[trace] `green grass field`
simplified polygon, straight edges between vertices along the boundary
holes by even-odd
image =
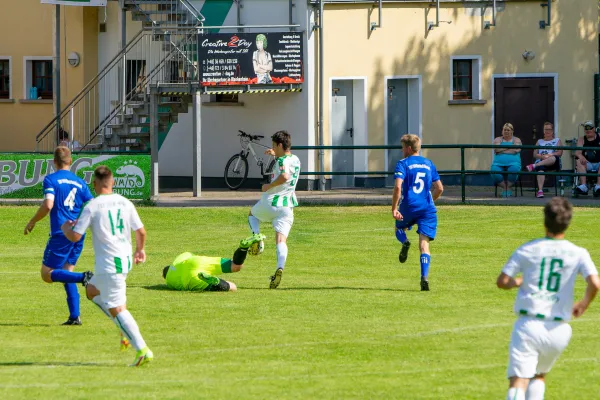
[[[507,348],[513,321],[512,307],[516,291],[504,292],[495,287],[495,278],[512,251],[525,241],[543,235],[541,207],[494,207],[440,206],[438,238],[432,245],[431,292],[420,293],[417,245],[412,248],[406,265],[397,263],[398,249],[388,207],[299,207],[290,239],[288,263],[279,290],[268,290],[268,280],[275,267],[274,235],[269,226],[262,225],[268,239],[266,251],[259,257],[249,257],[242,272],[224,276],[238,285],[237,293],[196,293],[167,291],[162,284],[161,270],[180,252],[191,251],[205,255],[231,257],[238,240],[248,235],[247,208],[211,209],[139,209],[148,232],[148,262],[135,268],[128,278],[128,304],[155,356],[154,362],[141,368],[128,368],[135,352],[120,353],[118,329],[87,299],[81,289],[83,326],[60,327],[68,315],[62,284],[47,285],[39,277],[39,266],[48,231],[48,220],[39,223],[32,235],[23,236],[23,228],[36,209],[32,207],[0,207],[2,244],[0,252],[0,399],[191,399],[204,398],[227,399],[500,399],[506,397]],[[600,379],[598,335],[600,328],[600,303],[596,304],[579,320],[573,322],[573,339],[549,377],[546,393],[548,399],[597,399]],[[597,209],[577,209],[568,239],[589,249],[594,261],[600,258],[597,235]],[[93,252],[89,236],[78,270],[92,269]],[[579,279],[576,296],[583,295],[584,281]],[[408,237],[416,243],[414,230]]]

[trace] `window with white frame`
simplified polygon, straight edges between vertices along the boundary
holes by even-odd
[[[25,80],[24,85],[24,98],[31,100],[53,100],[53,66],[52,57],[24,57],[24,76]],[[33,87],[35,90],[31,91]]]
[[[452,56],[450,68],[451,80],[450,100],[481,100],[481,56]]]
[[[10,58],[6,57],[0,57],[0,99],[11,99],[11,62]]]

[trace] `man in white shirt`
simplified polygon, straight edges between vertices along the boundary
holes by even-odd
[[[271,222],[276,233],[277,268],[275,274],[271,276],[270,289],[276,289],[280,283],[288,252],[287,241],[294,219],[293,208],[298,206],[295,190],[300,173],[301,164],[299,158],[291,153],[291,135],[286,131],[278,131],[272,137],[272,149],[267,150],[266,153],[275,156],[277,163],[274,168],[271,183],[262,185],[262,197],[251,209],[248,218],[248,222],[253,234],[260,234],[260,222]],[[261,240],[259,248],[259,254],[265,246]]]
[[[586,310],[594,299],[600,287],[598,272],[587,250],[577,246],[563,238],[572,218],[572,205],[563,197],[555,197],[548,202],[544,208],[546,237],[528,242],[517,249],[506,264],[497,280],[497,286],[502,289],[519,288],[514,308],[518,318],[514,325],[509,348],[509,364],[507,374],[510,382],[507,400],[543,400],[545,391],[545,377],[568,344],[571,337],[572,331],[568,321],[573,317],[580,317]],[[583,299],[574,305],[574,286],[578,273],[587,281],[587,288]]]
[[[145,229],[133,204],[126,198],[112,192],[114,183],[112,172],[106,165],[95,168],[93,185],[97,196],[83,207],[77,221],[66,221],[61,228],[68,239],[75,242],[81,238],[87,229],[91,227],[95,257],[95,274],[86,286],[87,297],[100,307],[107,316],[112,319],[122,333],[121,348],[127,348],[131,342],[137,351],[134,363],[130,366],[139,366],[153,360],[153,354],[144,341],[136,321],[126,307],[126,278],[133,265],[145,262],[146,256],[144,248],[146,237]],[[132,256],[131,230],[135,231],[136,241],[136,251]]]

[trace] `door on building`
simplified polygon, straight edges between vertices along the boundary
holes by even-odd
[[[332,80],[331,118],[332,130],[332,144],[335,146],[350,146],[354,145],[353,106],[353,80]],[[332,172],[354,172],[354,150],[332,150]],[[354,175],[332,175],[331,185],[336,188],[349,187],[354,187]]]
[[[524,145],[535,145],[538,139],[543,138],[543,124],[547,121],[554,124],[554,78],[496,78],[494,82],[495,98],[494,138],[501,135],[503,125],[508,122],[514,126],[514,135],[520,139]],[[533,150],[523,150],[521,154],[522,166],[533,163]],[[522,176],[522,182],[528,186],[533,185],[534,176]]]
[[[388,79],[387,84],[387,145],[401,145],[400,140],[403,135],[409,133],[409,84],[408,79]],[[402,149],[388,149],[388,161],[387,170],[393,172],[397,162],[403,158]],[[394,186],[394,181],[393,175],[388,175],[386,179],[386,186]]]

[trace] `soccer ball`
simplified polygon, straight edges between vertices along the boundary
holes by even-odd
[[[259,242],[254,243],[249,247],[248,252],[250,254],[256,256],[262,254],[264,250],[264,241],[261,241]]]

